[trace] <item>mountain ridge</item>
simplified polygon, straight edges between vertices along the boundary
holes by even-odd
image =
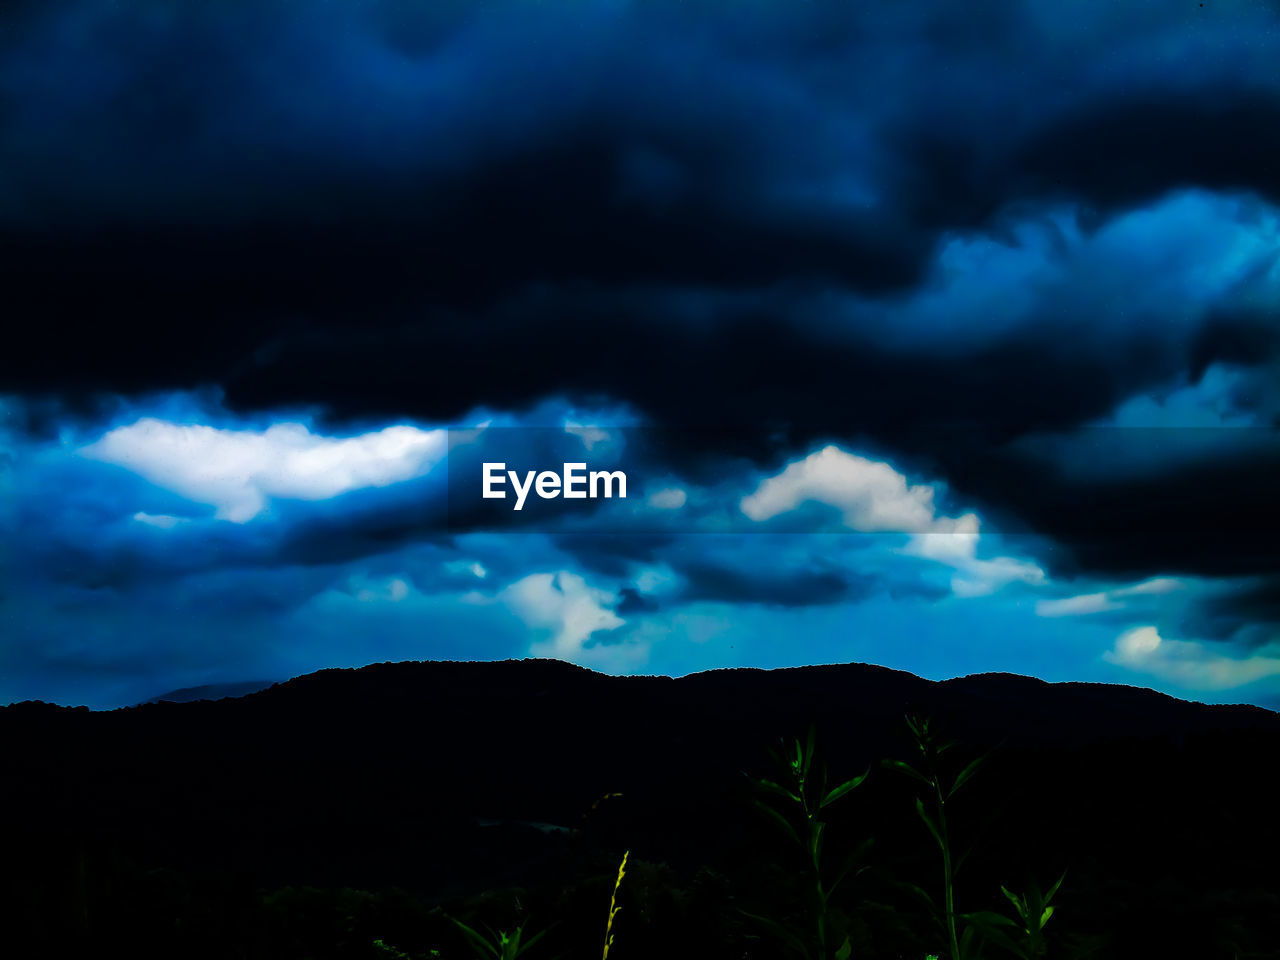
[[[661,674],[609,674],[559,659],[529,657],[498,660],[415,660],[381,661],[354,667],[328,667],[280,680],[249,680],[202,684],[170,690],[135,704],[106,708],[95,708],[31,699],[0,705],[0,712],[26,704],[47,704],[65,709],[88,710],[93,713],[108,713],[161,703],[179,703],[239,699],[280,689],[291,689],[314,678],[346,676],[391,668],[471,667],[486,668],[537,664],[563,670],[565,675],[582,675],[626,681],[645,680],[695,682],[705,678],[808,675],[817,676],[827,672],[856,670],[888,674],[940,687],[971,688],[975,685],[993,682],[1037,686],[1059,691],[1068,691],[1120,697],[1145,697],[1212,711],[1240,711],[1280,718],[1280,712],[1248,702],[1214,703],[1176,696],[1145,686],[1094,681],[1054,681],[1006,671],[985,671],[937,680],[929,679],[905,670],[862,661],[835,662],[770,668],[738,666],[711,668],[677,676]]]
[[[957,798],[956,815],[983,848],[974,883],[994,892],[1012,876],[1072,870],[1071,914],[1102,930],[1110,922],[1115,882],[1137,917],[1235,898],[1239,889],[1280,898],[1270,867],[1280,856],[1280,828],[1270,815],[1271,771],[1265,760],[1280,751],[1280,716],[1262,708],[1199,704],[1136,687],[1051,682],[989,673],[936,682],[877,665],[841,664],[777,670],[723,669],[679,677],[606,675],[557,660],[393,662],[313,672],[238,698],[150,703],[101,712],[29,701],[0,709],[0,755],[5,755],[11,790],[0,791],[0,816],[22,827],[13,856],[18,876],[61,884],[85,849],[103,863],[127,862],[212,884],[230,876],[252,888],[409,889],[429,904],[500,888],[537,887],[549,897],[586,857],[614,869],[621,849],[686,876],[754,877],[767,887],[778,837],[753,812],[749,777],[770,773],[769,746],[814,727],[833,777],[872,772],[868,788],[836,812],[850,836],[865,830],[885,840],[883,870],[928,861],[928,838],[911,806],[910,785],[879,762],[913,757],[905,714],[928,713],[956,744],[956,762],[987,756],[980,777]],[[1181,900],[1162,900],[1171,882]]]

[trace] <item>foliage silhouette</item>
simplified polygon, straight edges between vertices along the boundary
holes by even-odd
[[[890,758],[882,761],[885,767],[905,775],[918,786],[914,801],[915,811],[935,843],[941,856],[942,906],[923,887],[910,883],[902,883],[925,903],[945,938],[947,960],[977,960],[988,942],[1028,959],[1045,956],[1044,928],[1056,911],[1050,903],[1065,878],[1065,871],[1044,895],[1033,881],[1029,894],[1017,895],[1002,885],[1000,889],[1015,909],[1016,920],[991,910],[959,913],[956,906],[956,877],[972,848],[957,857],[947,805],[966,784],[970,783],[986,762],[986,754],[973,759],[952,776],[945,773],[943,758],[959,744],[941,735],[935,722],[927,716],[907,715],[906,721],[916,752],[915,763]]]
[[[617,896],[623,880],[626,874],[626,867],[630,852],[626,851],[622,857],[612,891],[603,944],[602,960],[607,960],[614,941],[613,927],[615,919],[621,908],[617,903]]]
[[[789,740],[778,772],[751,767],[770,737],[816,718],[833,788],[880,757],[900,757],[924,774],[920,751],[894,753],[904,705],[946,720],[957,745],[941,754],[940,783],[956,793],[942,807],[952,849],[952,897],[957,940],[969,925],[986,955],[1127,958],[1138,956],[1280,957],[1273,911],[1280,898],[1280,824],[1269,813],[1270,771],[1256,760],[1280,750],[1280,717],[1263,710],[1188,704],[1147,691],[992,675],[935,683],[893,671],[854,665],[779,671],[723,671],[681,679],[603,676],[549,661],[501,664],[394,664],[316,674],[238,700],[148,706],[104,713],[30,704],[0,709],[1,813],[10,825],[0,892],[0,952],[13,957],[124,955],[135,959],[388,960],[388,945],[413,959],[460,960],[474,952],[450,916],[476,929],[512,930],[529,916],[559,921],[525,956],[601,960],[602,896],[630,848],[609,958],[698,956],[699,960],[772,960],[798,952],[743,912],[767,915],[818,955],[817,882],[809,851],[746,797],[774,808],[806,843],[812,826],[791,797],[749,783],[743,768],[787,789],[796,743]],[[945,926],[917,922],[894,880],[916,880],[945,912],[940,846],[915,807],[918,797],[933,821],[937,799],[919,779],[881,769],[862,785],[822,808],[815,775],[804,782],[814,820],[824,823],[818,872],[828,899],[826,960],[851,939],[851,960],[951,954]],[[846,851],[874,832],[859,879],[832,886]],[[406,750],[405,730],[457,730],[450,749]],[[956,784],[968,761],[1003,742],[1001,752]],[[608,793],[625,794],[601,803],[584,823],[583,803]],[[1052,883],[1068,861],[1071,872],[1055,891]],[[972,858],[959,855],[980,836]]]
[[[523,926],[517,926],[512,933],[490,930],[487,936],[454,918],[453,922],[466,938],[478,960],[516,960],[527,952],[545,936],[546,931],[541,931],[525,939],[523,935]]]
[[[806,865],[805,870],[812,898],[812,935],[795,931],[770,918],[756,914],[747,914],[768,929],[791,951],[807,960],[847,960],[852,950],[849,936],[844,933],[833,946],[832,931],[834,915],[832,899],[838,888],[861,864],[872,843],[870,838],[864,840],[847,855],[838,869],[831,874],[826,870],[824,857],[828,822],[822,818],[822,812],[859,787],[867,778],[869,771],[829,787],[827,761],[818,748],[816,726],[811,724],[805,739],[796,738],[781,749],[768,748],[776,769],[775,779],[752,778],[753,785],[764,797],[752,799],[754,806],[782,831],[800,851]]]

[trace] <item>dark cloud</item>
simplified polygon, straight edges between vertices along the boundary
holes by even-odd
[[[1264,646],[1273,642],[1280,628],[1280,575],[1247,578],[1243,583],[1234,583],[1218,588],[1189,608],[1180,626],[1187,635],[1221,641],[1234,641],[1249,646]]]
[[[637,565],[657,563],[671,545],[678,543],[677,537],[669,534],[638,533],[628,536],[603,535],[588,533],[559,534],[555,539],[556,545],[572,556],[587,570],[613,577],[625,577],[631,575]]]
[[[760,562],[755,568],[690,559],[677,568],[686,582],[679,599],[783,607],[800,607],[832,604],[841,602],[856,603],[880,594],[899,600],[907,599],[931,602],[949,595],[950,589],[919,580],[894,581],[879,573],[862,572],[819,562],[803,566],[768,563],[769,551],[764,546],[758,553],[747,553],[746,559]]]
[[[1253,191],[1273,202],[1280,201],[1280,171],[1265,159],[1280,150],[1280,102],[1275,91],[1227,91],[1210,87],[1191,90],[1176,98],[1163,91],[1142,91],[1136,96],[1119,96],[1109,103],[1091,103],[1067,114],[1022,147],[1013,171],[1021,176],[1023,189],[1040,195],[1055,191],[1069,197],[1082,197],[1099,206],[1118,209],[1153,200],[1171,188],[1182,187]]]
[[[1197,189],[1240,198],[1221,218],[1265,232],[1280,196],[1276,9],[1069,12],[1048,3],[719,5],[663,3],[550,7],[262,2],[173,11],[147,4],[20,4],[7,7],[0,126],[7,185],[0,194],[0,281],[17,331],[0,355],[0,381],[52,427],[110,394],[217,387],[238,412],[319,405],[332,422],[458,418],[477,408],[530,409],[549,397],[627,404],[669,432],[660,463],[693,473],[734,456],[771,468],[820,441],[862,446],[949,485],[997,529],[1041,532],[1061,546],[1050,558],[1058,571],[1249,573],[1276,569],[1275,448],[1129,475],[1080,477],[1011,443],[1103,418],[1130,397],[1201,377],[1217,363],[1269,372],[1278,354],[1274,250],[1226,288],[1162,286],[1169,275],[1231,268],[1224,240],[1221,263],[1142,255],[1162,237],[1209,235],[1223,226],[1207,208],[1159,212],[1176,190]],[[349,497],[335,513],[290,527],[274,550],[291,562],[339,562],[440,534],[428,507]],[[819,573],[766,602],[795,603],[858,593],[860,585]],[[1045,270],[1030,277],[989,257],[954,265],[966,241],[993,240]],[[769,589],[715,570],[691,571],[697,591],[746,599]],[[1096,249],[1072,252],[1144,209],[1154,221]],[[988,276],[985,297],[948,289],[957,274]],[[618,563],[613,549],[577,551],[584,564]],[[1133,433],[1158,462],[1163,444]],[[106,580],[134,575],[125,561]],[[1012,320],[999,312],[1025,295]],[[917,305],[937,292],[935,313]]]
[[[799,606],[830,603],[845,599],[857,599],[871,590],[873,581],[853,580],[847,572],[833,570],[815,569],[797,574],[779,576],[773,568],[745,571],[704,563],[686,565],[682,572],[689,579],[686,595],[689,599],[785,606]]]
[[[660,606],[657,601],[652,598],[642,595],[637,589],[630,587],[624,587],[619,592],[619,599],[614,608],[615,613],[624,617],[633,614],[642,614],[656,612]]]
[[[1078,439],[1053,460],[1022,456],[1008,449],[986,457],[955,457],[949,475],[955,486],[1001,503],[995,512],[1012,516],[1067,548],[1067,553],[1047,558],[1061,573],[1087,569],[1136,578],[1151,573],[1196,573],[1237,576],[1252,572],[1280,570],[1275,543],[1280,527],[1274,500],[1280,477],[1280,440],[1270,428],[1170,428],[1104,427],[1079,432]]]

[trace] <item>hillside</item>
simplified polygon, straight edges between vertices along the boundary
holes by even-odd
[[[680,678],[605,676],[551,660],[489,663],[399,663],[313,673],[238,699],[150,704],[102,713],[27,702],[0,710],[0,746],[7,760],[6,822],[25,824],[12,859],[15,879],[50,873],[43,883],[64,886],[72,862],[130,863],[129,870],[169,870],[196,887],[232,882],[256,891],[310,884],[318,889],[407,890],[422,905],[456,902],[515,885],[545,898],[629,847],[638,861],[669,869],[682,885],[697,877],[741,878],[742,888],[722,895],[749,899],[783,861],[775,839],[751,812],[743,771],[767,770],[766,745],[816,723],[834,772],[858,773],[883,757],[910,757],[904,713],[927,714],[944,723],[966,756],[995,751],[957,812],[975,849],[971,882],[987,891],[1031,873],[1046,882],[1069,866],[1060,931],[1120,953],[1133,935],[1149,950],[1151,917],[1169,916],[1173,940],[1203,942],[1210,957],[1223,937],[1219,920],[1240,924],[1280,902],[1280,884],[1271,868],[1280,852],[1267,769],[1280,747],[1280,716],[1258,708],[1195,705],[1146,690],[988,674],[937,683],[894,670],[858,664],[777,670],[723,670]],[[839,829],[876,836],[882,871],[929,872],[927,838],[911,809],[908,785],[877,767]]]

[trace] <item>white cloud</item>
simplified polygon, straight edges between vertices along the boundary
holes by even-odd
[[[1010,557],[999,557],[988,560],[970,556],[962,561],[955,562],[958,572],[952,579],[951,588],[956,595],[967,597],[985,596],[1010,583],[1020,582],[1039,587],[1048,581],[1044,570],[1032,562]]]
[[[1158,596],[1182,589],[1185,585],[1175,578],[1161,577],[1147,580],[1130,586],[1058,599],[1039,601],[1036,606],[1037,615],[1044,617],[1080,616],[1123,609],[1130,605],[1128,601],[1132,598]]]
[[[380,487],[422,475],[443,458],[447,450],[446,432],[401,425],[354,437],[339,438],[316,435],[300,423],[280,423],[263,430],[232,430],[197,424],[187,425],[146,417],[131,425],[115,428],[79,452],[86,457],[121,466],[191,500],[217,507],[217,517],[238,523],[247,522],[264,510],[270,498],[320,500],[363,487]]]
[[[982,596],[1014,581],[1040,585],[1047,580],[1043,571],[1033,563],[1009,557],[977,558],[981,522],[973,512],[954,518],[936,515],[933,486],[913,483],[887,463],[869,460],[831,445],[789,465],[778,475],[765,479],[753,493],[743,498],[740,509],[750,518],[760,522],[794,509],[806,502],[824,503],[842,511],[845,525],[860,532],[911,533],[903,553],[948,565],[957,571],[950,586],[960,596]]]
[[[444,564],[445,569],[450,572],[455,574],[468,573],[479,579],[485,579],[488,575],[488,570],[479,561],[459,560],[452,560]]]
[[[682,508],[687,500],[687,494],[684,489],[676,487],[659,489],[647,497],[648,504],[651,508],[659,510],[676,510]]]
[[[1102,654],[1106,661],[1129,669],[1148,674],[1192,690],[1219,690],[1237,687],[1268,677],[1280,675],[1280,657],[1257,655],[1241,658],[1228,657],[1210,650],[1197,641],[1163,640],[1155,626],[1140,626],[1127,631],[1116,640],[1114,648]]]
[[[668,564],[642,568],[634,576],[633,585],[642,594],[663,594],[672,591],[676,586],[680,579]]]
[[[1041,600],[1036,605],[1036,612],[1039,616],[1052,618],[1057,617],[1086,615],[1120,609],[1123,605],[1115,601],[1109,592],[1097,592],[1052,600]]]
[[[1139,595],[1158,595],[1183,589],[1185,585],[1182,581],[1176,578],[1164,577],[1156,577],[1131,586],[1114,591],[1115,595],[1120,597]]]
[[[143,524],[163,529],[170,529],[183,523],[188,522],[189,518],[180,517],[162,514],[151,514],[140,511],[134,514],[132,519]]]
[[[743,512],[754,521],[763,521],[795,509],[805,502],[820,502],[842,510],[846,526],[861,532],[924,532],[934,525],[933,488],[927,485],[908,485],[906,478],[886,463],[874,461],[844,451],[831,444],[821,450],[790,464],[778,475],[765,479],[753,493],[743,498],[740,505]]]
[[[913,535],[902,552],[948,565],[957,571],[950,584],[955,595],[966,597],[984,596],[1010,583],[1019,582],[1042,586],[1047,580],[1044,571],[1034,563],[1007,556],[985,559],[978,558],[979,520],[975,514],[967,513],[956,519],[943,517],[936,519],[933,532]]]
[[[372,578],[362,575],[354,575],[348,579],[347,593],[361,603],[398,603],[409,597],[411,593],[417,593],[403,577]]]
[[[597,427],[581,424],[567,419],[564,428],[566,433],[577,436],[581,441],[588,452],[593,450],[597,444],[608,443],[611,438],[608,432]]]
[[[587,643],[596,632],[614,630],[626,623],[608,606],[617,598],[607,591],[588,585],[582,577],[569,571],[560,572],[531,574],[507,586],[499,595],[500,600],[531,628],[544,633],[547,638],[532,643],[530,653],[538,657],[552,657],[588,666],[616,667],[619,659],[634,658],[643,653],[628,645],[597,644],[588,648]]]

